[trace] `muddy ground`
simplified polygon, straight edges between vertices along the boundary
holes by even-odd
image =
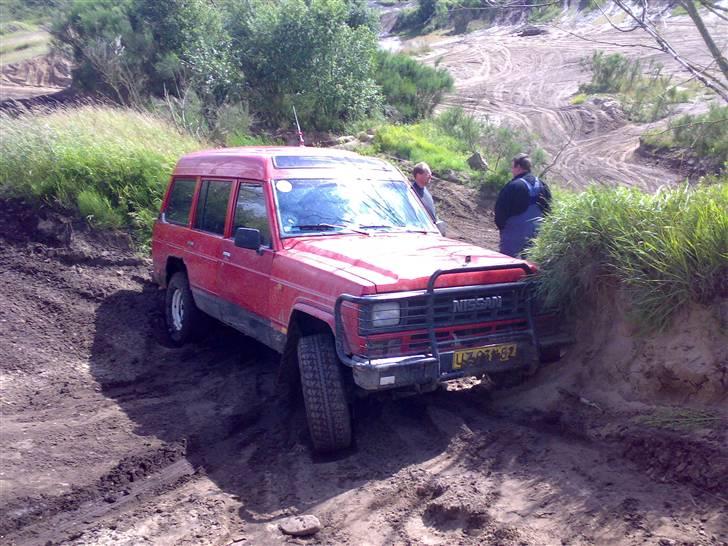
[[[486,544],[500,545],[583,544],[727,544],[725,420],[716,420],[692,438],[658,429],[644,429],[623,417],[607,417],[565,392],[559,411],[519,410],[518,399],[529,387],[495,395],[476,380],[464,381],[427,396],[395,400],[384,398],[359,402],[356,407],[356,446],[333,459],[314,456],[307,436],[301,398],[289,395],[277,384],[275,353],[243,336],[220,327],[200,343],[175,350],[165,345],[159,292],[149,279],[149,262],[133,254],[125,237],[93,235],[45,211],[38,230],[38,217],[15,203],[2,202],[0,209],[0,370],[2,374],[0,469],[0,536],[5,544]],[[285,537],[276,524],[292,514],[315,514],[324,528],[311,539]]]

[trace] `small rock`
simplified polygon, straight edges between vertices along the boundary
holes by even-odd
[[[114,503],[118,500],[117,499],[116,495],[112,494],[109,494],[104,498],[105,502],[110,503]]]
[[[317,517],[312,515],[300,515],[296,516],[290,517],[279,522],[279,527],[283,533],[294,536],[308,536],[317,533],[321,528],[321,524]]]

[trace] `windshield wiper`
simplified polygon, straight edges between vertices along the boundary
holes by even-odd
[[[304,231],[314,231],[331,230],[340,229],[352,231],[362,234],[371,235],[367,232],[350,226],[345,225],[325,223],[321,223],[317,224],[308,224],[294,225],[290,227]]]
[[[396,226],[391,225],[387,224],[388,225],[381,224],[383,225],[359,225],[358,227],[361,229],[394,229]]]

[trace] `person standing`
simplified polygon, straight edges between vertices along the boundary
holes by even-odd
[[[499,251],[503,254],[513,257],[517,257],[529,246],[536,235],[543,217],[550,212],[551,193],[547,185],[531,173],[531,161],[527,154],[520,154],[513,158],[511,170],[513,177],[500,191],[495,206],[495,222],[500,232],[500,242]]]
[[[420,162],[414,166],[413,171],[414,182],[412,187],[425,207],[433,222],[437,222],[437,220],[434,202],[431,194],[427,188],[427,186],[432,177],[432,173],[430,168],[426,162]]]

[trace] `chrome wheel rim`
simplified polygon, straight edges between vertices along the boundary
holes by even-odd
[[[172,297],[171,310],[171,314],[173,326],[176,331],[182,330],[182,326],[184,317],[184,305],[181,290],[175,290],[175,291]]]

